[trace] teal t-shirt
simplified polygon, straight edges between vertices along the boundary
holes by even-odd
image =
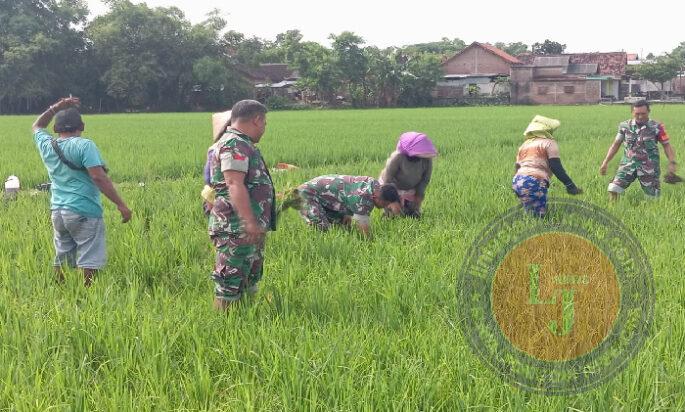
[[[51,181],[51,210],[66,209],[83,216],[97,218],[102,217],[103,213],[100,197],[100,192],[87,171],[80,171],[71,169],[61,161],[55,152],[51,144],[52,136],[44,129],[38,129],[34,135],[34,140],[46,167]],[[87,168],[105,165],[96,146],[91,140],[80,137],[57,138],[58,144],[67,159],[75,165]]]

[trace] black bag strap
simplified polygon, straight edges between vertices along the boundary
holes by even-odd
[[[68,160],[59,146],[56,139],[52,138],[51,143],[52,147],[55,152],[60,160],[62,162],[72,170],[81,171],[87,172],[87,168],[83,167],[76,166],[75,164]],[[108,169],[103,165],[104,172],[108,174]]]
[[[72,170],[82,171],[86,171],[88,170],[84,167],[79,167],[75,165],[70,161],[66,158],[63,152],[55,139],[51,139],[51,144],[53,148],[53,149],[61,161]]]

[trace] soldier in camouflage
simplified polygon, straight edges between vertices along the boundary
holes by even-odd
[[[676,164],[675,151],[671,145],[663,124],[649,118],[650,108],[647,101],[643,100],[633,103],[632,110],[633,119],[620,123],[616,137],[600,167],[600,175],[606,175],[608,164],[619,150],[622,143],[626,147],[615,177],[608,187],[610,200],[615,200],[637,177],[644,192],[648,197],[655,198],[660,195],[660,158],[658,143],[662,145],[669,162],[668,170],[669,174],[676,174]]]
[[[370,215],[374,208],[389,208],[396,215],[400,213],[399,195],[394,185],[381,185],[376,179],[365,176],[325,175],[313,179],[299,186],[296,191],[300,199],[299,206],[300,214],[306,223],[324,231],[329,229],[331,225],[336,224],[348,226],[354,222],[365,236],[370,237]]]
[[[252,293],[256,292],[257,284],[262,277],[266,231],[275,230],[275,194],[272,180],[264,161],[256,145],[264,133],[266,125],[266,108],[259,102],[252,100],[243,100],[234,105],[231,112],[231,124],[211,149],[213,154],[209,157],[210,177],[210,185],[216,191],[215,200],[209,218],[209,235],[217,251],[215,267],[212,277],[215,284],[215,309],[226,310],[230,304],[239,300],[245,291]]]

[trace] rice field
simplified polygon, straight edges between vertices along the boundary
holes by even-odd
[[[24,188],[17,201],[0,204],[0,410],[18,411],[165,410],[456,410],[685,411],[685,286],[684,273],[685,185],[664,185],[659,201],[647,201],[636,183],[618,204],[609,205],[605,190],[610,178],[597,172],[620,122],[630,117],[628,106],[561,107],[557,106],[279,112],[270,113],[260,148],[268,163],[288,162],[301,169],[274,174],[277,191],[327,173],[377,176],[401,131],[416,130],[428,133],[439,149],[421,220],[383,220],[377,211],[371,220],[375,238],[369,242],[339,229],[320,234],[307,228],[294,210],[285,212],[267,242],[265,273],[258,296],[224,315],[211,308],[213,254],[199,200],[203,167],[211,133],[209,113],[105,115],[85,115],[86,135],[96,142],[110,168],[110,175],[134,213],[133,221],[123,226],[113,205],[104,199],[109,263],[90,289],[84,289],[77,273],[70,273],[64,286],[54,283],[51,270],[53,252],[48,193],[30,190],[48,179],[30,134],[33,117],[0,117],[0,176],[18,175]],[[556,135],[566,171],[585,192],[580,198],[608,210],[635,234],[649,258],[655,277],[656,305],[654,330],[630,365],[610,382],[591,391],[571,396],[546,396],[519,390],[502,381],[470,350],[462,336],[457,311],[457,276],[469,246],[488,223],[517,203],[510,189],[515,155],[526,126],[535,113],[560,119],[562,124]],[[664,122],[679,160],[685,164],[685,106],[652,106],[652,116]],[[549,190],[552,197],[568,197],[557,180]],[[615,171],[619,156],[609,166],[609,176]]]

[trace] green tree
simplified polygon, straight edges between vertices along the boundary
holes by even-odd
[[[264,49],[262,59],[264,62],[275,63],[286,63],[291,65],[294,64],[295,55],[299,52],[302,46],[301,42],[303,37],[299,30],[289,30],[283,33],[280,33],[276,36],[276,40],[268,45],[268,47]]]
[[[365,81],[365,76],[368,69],[368,63],[362,47],[364,40],[360,37],[351,32],[345,31],[338,35],[331,34],[329,37],[332,41],[333,55],[339,71],[341,79],[347,86],[353,105],[358,106],[365,105],[366,101],[367,89]]]
[[[493,45],[498,48],[513,56],[516,56],[524,53],[528,51],[528,45],[524,43],[520,42],[505,43],[501,42],[497,42]]]
[[[223,36],[220,42],[222,48],[233,63],[255,68],[265,61],[264,52],[268,46],[267,42],[255,36],[247,38],[241,33],[229,29]]]
[[[226,55],[221,53],[219,34],[227,24],[216,10],[209,13],[205,21],[197,25],[191,25],[180,10],[174,7],[150,9],[146,4],[134,4],[127,0],[110,0],[109,4],[111,8],[108,13],[95,19],[86,30],[94,55],[94,66],[99,68],[101,81],[105,92],[116,104],[117,109],[152,110],[182,110],[190,107],[197,75],[209,72],[219,66],[210,66],[207,60],[196,63],[208,55],[218,59],[218,63],[228,72],[231,68]],[[224,82],[227,76],[223,75],[220,81]]]
[[[444,37],[439,41],[409,45],[401,48],[410,54],[432,54],[441,57],[448,57],[457,53],[466,48],[466,43],[462,40],[458,38],[451,39]]]
[[[370,46],[363,49],[369,66],[366,78],[366,82],[368,89],[368,100],[370,104],[379,107],[391,107],[396,105],[400,90],[402,73],[402,68],[398,61],[397,56],[400,50],[393,48],[389,48],[382,50],[374,46]]]
[[[404,68],[402,72],[400,94],[398,98],[398,104],[405,107],[420,106],[428,106],[432,104],[432,94],[437,82],[442,76],[441,62],[439,57],[431,54],[422,54],[409,59],[403,64]]]
[[[680,75],[684,74],[681,72],[685,72],[685,42],[681,42],[670,54],[670,55],[676,62],[680,64],[681,68],[679,75]]]
[[[193,90],[193,102],[196,109],[209,109],[218,110],[230,106],[236,101],[249,97],[251,94],[251,86],[239,75],[235,69],[228,64],[226,60],[219,57],[205,56],[193,62],[193,81],[194,85]]]
[[[300,74],[300,78],[298,82],[299,87],[305,91],[305,100],[311,100],[309,97],[323,100],[329,104],[335,104],[336,100],[336,95],[341,85],[341,75],[337,64],[337,60],[332,51],[317,43],[313,42],[304,42],[299,50],[294,56],[294,65]]]
[[[566,45],[547,39],[542,43],[534,43],[531,48],[533,54],[542,55],[563,54],[566,48]]]
[[[80,28],[85,22],[88,11],[83,0],[45,0],[37,1],[15,0],[4,0],[0,5],[0,111],[24,112],[33,111],[35,107],[42,107],[60,95],[80,92],[83,80],[85,44]]]
[[[637,74],[642,78],[660,84],[661,94],[662,99],[664,96],[664,83],[665,83],[675,78],[680,72],[683,65],[681,60],[679,60],[677,56],[667,54],[662,56],[657,57],[654,62],[644,63],[638,66],[636,70]]]
[[[182,12],[175,8],[164,8],[150,9],[144,4],[134,4],[127,0],[110,1],[111,8],[110,12],[95,19],[87,29],[88,37],[92,42],[96,57],[106,69],[101,78],[106,87],[106,93],[122,106],[127,108],[164,110],[178,107],[180,101],[182,85],[184,72],[191,73],[192,65],[188,60],[183,49],[187,47],[190,24],[185,20]]]

